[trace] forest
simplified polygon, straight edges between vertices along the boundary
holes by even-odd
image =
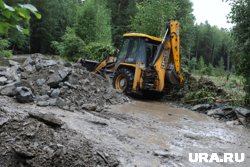
[[[81,57],[98,60],[110,54],[114,54],[115,50],[119,47],[122,35],[128,32],[136,32],[143,33],[158,37],[162,37],[164,33],[166,25],[169,19],[173,19],[178,20],[181,24],[181,53],[183,69],[194,74],[213,76],[236,76],[234,80],[234,87],[237,87],[238,82],[243,82],[246,94],[245,99],[245,104],[249,106],[250,100],[250,75],[248,71],[250,64],[250,17],[250,1],[246,0],[227,0],[232,7],[232,11],[228,16],[228,20],[235,26],[231,29],[225,29],[210,25],[209,22],[196,24],[191,0],[88,0],[13,0],[0,0],[0,8],[1,12],[0,23],[0,57],[8,57],[14,54],[20,54],[41,53],[49,55],[58,55],[70,61],[75,61]]]

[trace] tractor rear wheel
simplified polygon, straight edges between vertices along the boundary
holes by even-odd
[[[115,89],[119,92],[127,94],[130,94],[132,91],[134,76],[134,72],[132,70],[124,68],[120,69],[118,69],[115,73],[113,80],[113,85]]]

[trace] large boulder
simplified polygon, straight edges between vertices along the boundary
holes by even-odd
[[[3,76],[1,76],[0,79],[0,86],[2,86],[6,84],[7,82],[7,78]]]
[[[21,65],[17,62],[12,60],[9,60],[9,66],[19,66]]]
[[[220,116],[224,116],[225,114],[223,110],[219,108],[217,109],[207,111],[207,115],[210,116],[219,115]]]
[[[54,89],[51,93],[50,97],[51,96],[53,98],[57,98],[60,94],[60,89]]]
[[[82,109],[90,111],[95,111],[97,108],[97,104],[83,104],[82,107]]]
[[[22,87],[17,87],[16,90],[16,100],[21,103],[26,103],[33,102],[34,100],[34,96],[30,88],[21,86]]]
[[[9,68],[7,68],[6,73],[6,77],[9,79],[7,80],[20,81],[20,75],[19,77],[18,72],[20,72],[19,67],[17,66],[13,66]]]
[[[250,117],[250,110],[243,108],[239,107],[234,110],[238,113],[236,114],[239,114],[245,117]]]
[[[28,113],[30,117],[37,119],[37,120],[42,122],[48,125],[56,128],[57,127],[61,127],[64,123],[65,122],[61,122],[63,121],[55,116],[56,115],[50,114],[45,114],[37,112],[30,112]]]
[[[36,84],[39,86],[43,86],[46,81],[46,80],[42,78],[43,79],[38,79],[36,80]]]
[[[63,81],[70,73],[71,70],[70,69],[65,67],[66,68],[62,68],[60,69],[56,72],[50,75],[48,80],[47,83],[49,86],[53,87],[57,87],[59,83]]]
[[[53,60],[46,60],[44,59],[42,60],[38,63],[35,64],[39,64],[42,68],[45,67],[52,66],[57,64],[57,62]]]
[[[0,95],[13,97],[14,96],[16,95],[16,87],[17,83],[10,83],[12,84],[8,84],[1,88],[0,89]]]
[[[191,110],[195,111],[199,111],[200,112],[209,110],[213,107],[212,106],[211,104],[198,104],[200,105],[196,105],[191,108]]]

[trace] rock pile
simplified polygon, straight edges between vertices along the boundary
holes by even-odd
[[[27,167],[70,166],[108,166],[118,166],[119,162],[114,157],[111,153],[107,154],[106,151],[94,148],[93,144],[83,136],[76,132],[68,129],[64,126],[62,121],[51,114],[48,115],[35,112],[25,116],[20,114],[20,115],[16,113],[12,115],[7,115],[12,112],[1,111],[0,107],[0,153],[1,151],[0,161],[1,167],[16,167],[18,166]]]
[[[202,104],[196,105],[191,108],[191,110],[206,114],[211,117],[215,118],[219,120],[223,120],[223,121],[227,122],[227,124],[237,125],[241,124],[246,127],[250,128],[250,110],[243,108],[239,107],[235,107],[227,106],[222,104],[218,104],[214,103],[216,104]]]
[[[38,106],[57,106],[63,109],[72,111],[85,109],[86,110],[101,110],[105,104],[116,104],[128,101],[129,99],[121,94],[118,94],[111,86],[111,84],[100,76],[89,72],[79,64],[72,64],[59,61],[51,60],[40,54],[34,54],[26,59],[22,66],[17,63],[11,62],[10,67],[0,72],[0,95],[15,97],[17,101],[22,103],[34,101],[36,102]]]

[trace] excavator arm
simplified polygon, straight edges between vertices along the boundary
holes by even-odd
[[[183,82],[183,78],[181,74],[180,59],[180,45],[179,26],[179,22],[177,21],[170,21],[167,26],[166,32],[162,41],[158,48],[157,52],[151,65],[155,68],[158,75],[158,79],[156,85],[156,89],[161,92],[164,88],[166,83],[166,80],[171,83],[175,83],[177,82],[180,84],[184,83]]]

